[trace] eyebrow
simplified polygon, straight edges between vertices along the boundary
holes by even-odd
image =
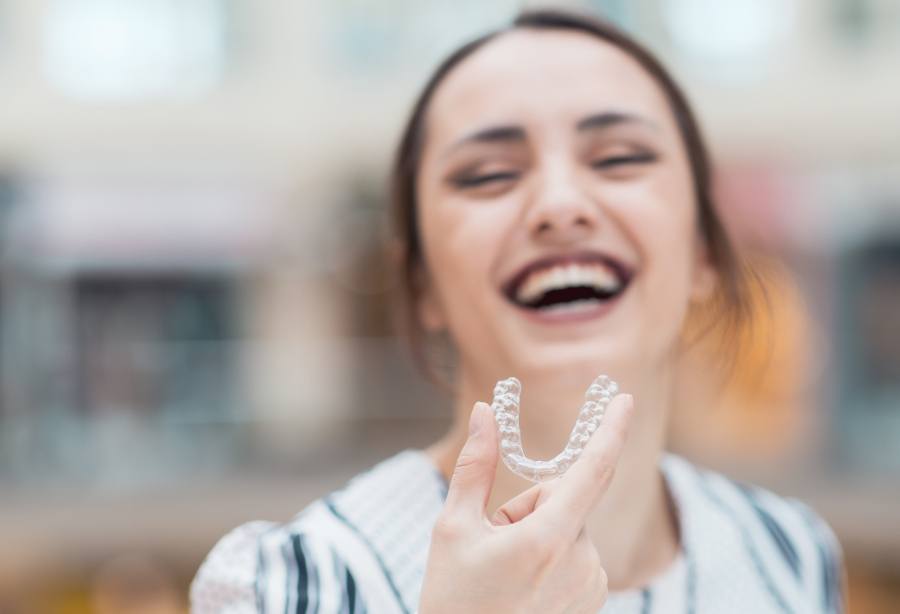
[[[486,128],[467,135],[457,141],[448,149],[448,153],[453,151],[466,144],[473,143],[513,143],[526,141],[526,130],[519,125],[501,125]],[[643,124],[655,129],[657,125],[650,120],[637,115],[615,111],[608,111],[590,115],[583,118],[576,123],[575,127],[578,132],[601,130],[625,123],[634,123]]]
[[[613,111],[609,111],[590,115],[578,121],[576,125],[576,131],[600,130],[624,123],[634,123],[643,124],[649,127],[656,129],[657,125],[649,119],[640,116],[623,112]]]
[[[526,137],[525,131],[522,127],[513,125],[491,127],[477,131],[462,138],[450,147],[450,152],[465,144],[472,143],[503,143],[520,142],[525,141]]]

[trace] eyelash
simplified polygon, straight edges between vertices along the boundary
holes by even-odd
[[[482,175],[458,177],[452,181],[460,188],[475,188],[491,182],[511,180],[517,178],[520,174],[512,172],[500,172]]]
[[[511,172],[500,172],[481,175],[457,177],[452,181],[456,186],[463,189],[472,188],[476,188],[492,182],[513,180],[519,177],[519,173]],[[653,162],[657,160],[657,155],[650,153],[641,153],[627,156],[615,156],[591,162],[590,166],[595,169],[600,170],[607,169],[627,164],[645,164]]]
[[[657,160],[657,155],[650,153],[639,153],[631,155],[615,156],[598,160],[591,162],[591,167],[599,170],[606,169],[627,164],[645,164],[653,162]]]

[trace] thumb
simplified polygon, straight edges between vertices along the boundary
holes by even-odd
[[[452,514],[461,514],[474,518],[483,518],[494,480],[498,458],[498,433],[490,406],[482,402],[477,402],[471,412],[469,422],[469,435],[460,453],[448,487],[448,492],[445,506]]]

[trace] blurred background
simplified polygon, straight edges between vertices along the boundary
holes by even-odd
[[[387,220],[385,175],[396,138],[416,92],[438,60],[457,44],[507,20],[526,3],[509,0],[384,1],[206,0],[0,0],[0,613],[186,612],[188,584],[205,554],[225,531],[250,519],[286,520],[307,503],[375,462],[403,448],[428,445],[448,425],[447,399],[425,384],[390,321],[390,299],[396,283],[383,259]],[[848,561],[851,613],[900,612],[900,0],[589,0],[559,4],[592,10],[616,21],[659,53],[690,93],[718,160],[720,201],[729,225],[766,280],[769,298],[758,297],[759,326],[747,333],[735,375],[725,390],[695,375],[726,358],[713,339],[702,342],[690,357],[671,433],[672,448],[701,463],[807,501],[825,517],[841,539]]]

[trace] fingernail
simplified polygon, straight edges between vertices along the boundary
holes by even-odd
[[[469,436],[477,435],[481,428],[481,421],[478,414],[482,409],[483,403],[479,402],[475,404],[470,415],[469,428]]]

